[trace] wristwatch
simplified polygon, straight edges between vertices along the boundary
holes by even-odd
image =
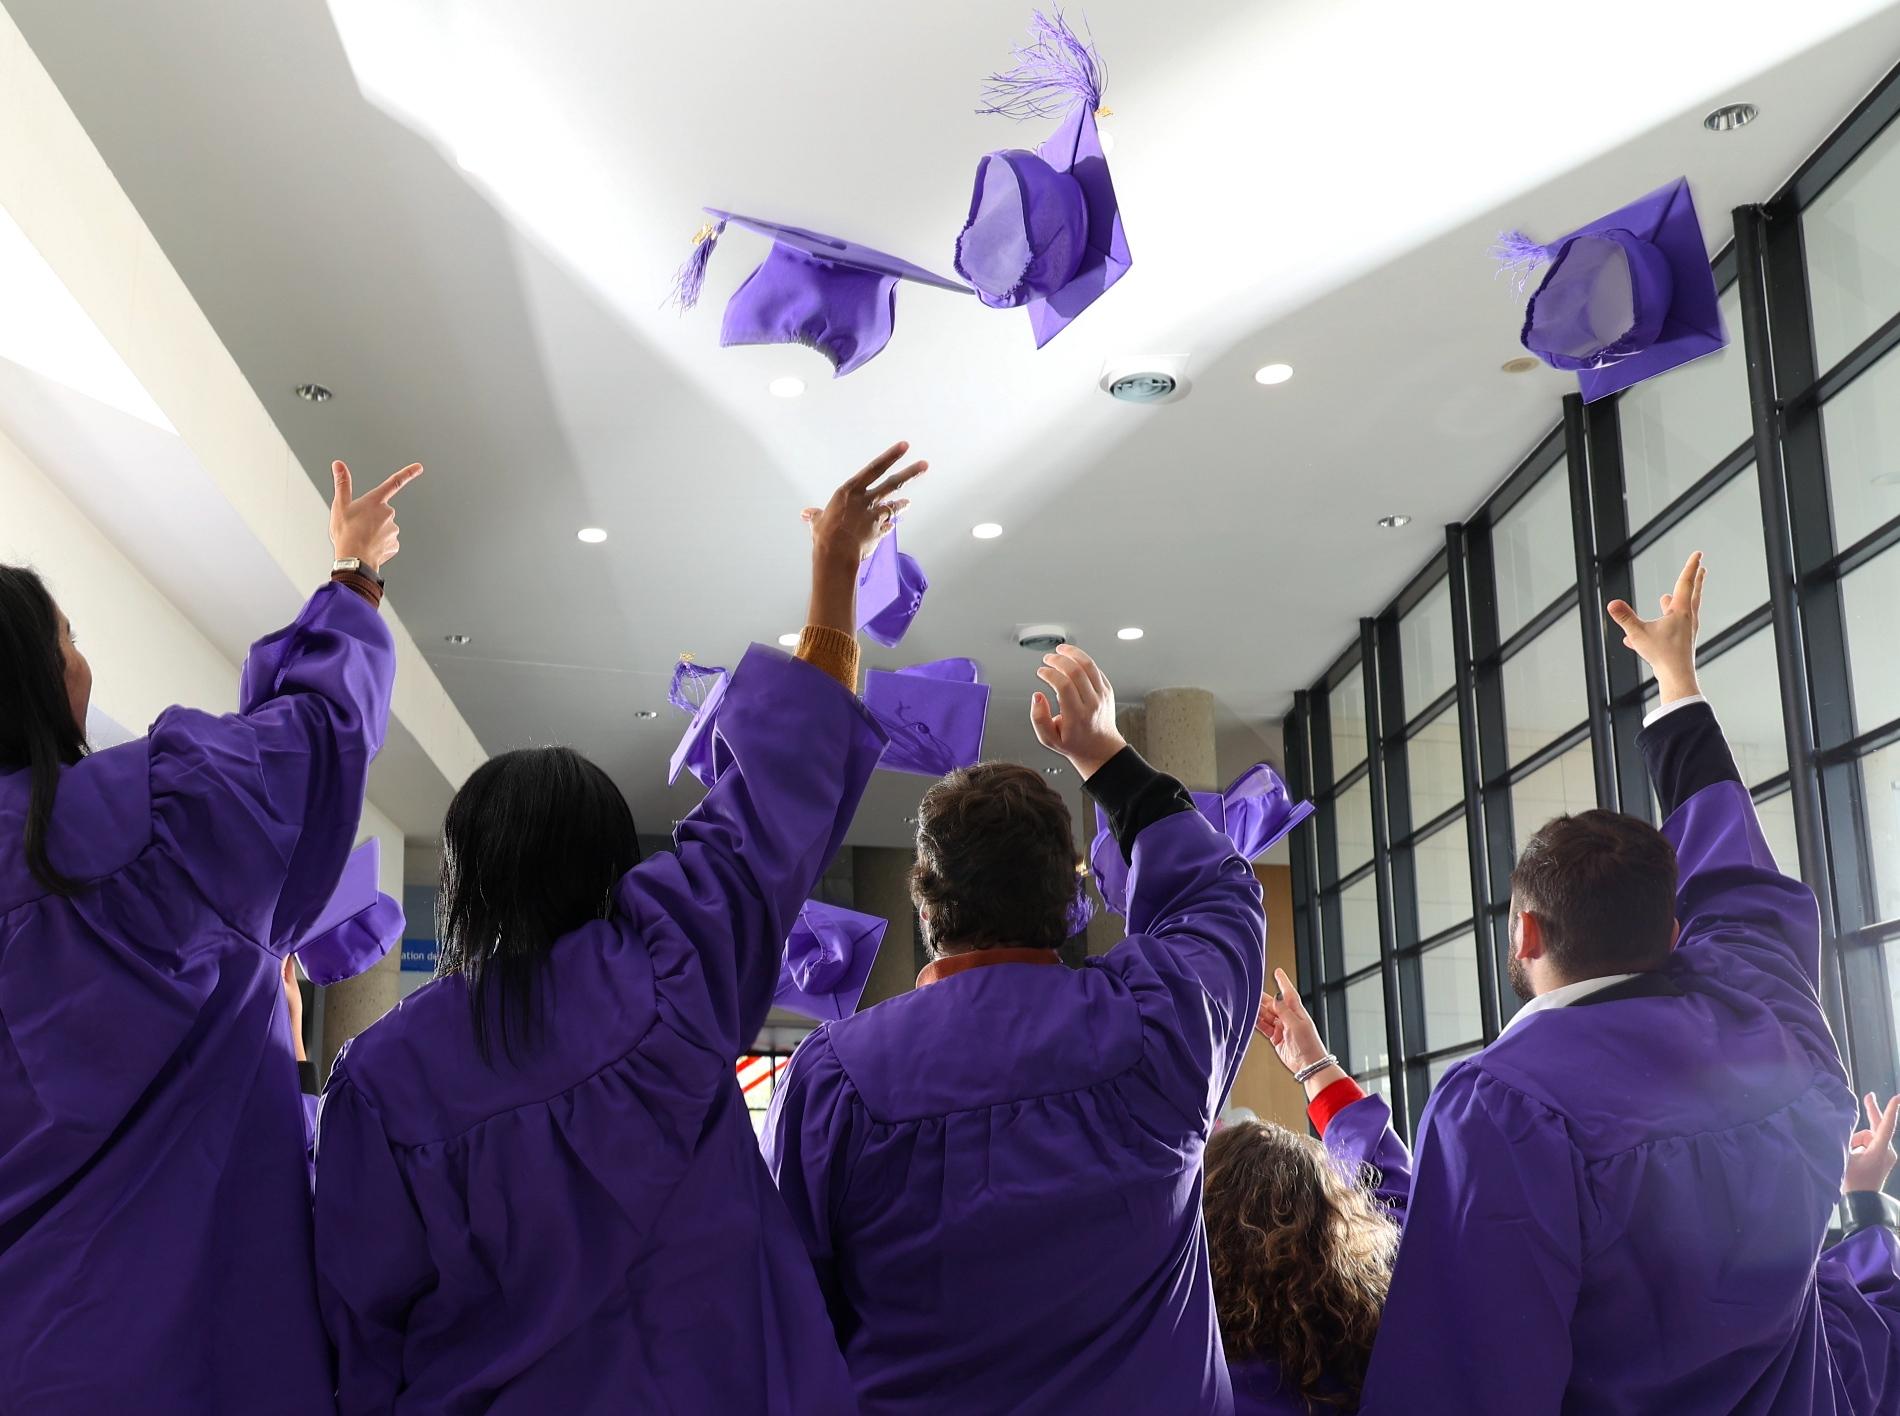
[[[341,573],[355,573],[363,575],[381,585],[385,583],[383,579],[372,566],[356,557],[339,557],[332,562],[332,574]]]

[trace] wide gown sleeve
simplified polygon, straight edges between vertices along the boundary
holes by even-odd
[[[1457,1412],[1467,1416],[1514,1416],[1560,1410],[1572,1367],[1570,1328],[1581,1277],[1583,1174],[1560,1117],[1468,1063],[1449,1072],[1430,1102],[1421,1138],[1405,1231],[1360,1407],[1365,1416]]]
[[[783,949],[799,910],[834,857],[884,746],[884,736],[856,698],[818,668],[754,645],[734,672],[716,728],[733,764],[676,831],[677,852],[645,861],[624,877],[616,893],[616,913],[640,932],[654,951],[657,989],[675,1025],[734,1057],[752,1044],[771,1006]],[[706,984],[706,998],[687,999],[671,987],[676,965],[695,968]],[[666,957],[673,940],[681,940],[691,959]]]
[[[337,1357],[337,1391],[340,1416],[390,1412],[403,1386],[404,1337],[409,1310],[435,1280],[424,1231],[376,1111],[338,1065],[326,1086],[319,1113],[316,1146],[315,1245],[319,1308]]]
[[[1409,1204],[1413,1179],[1413,1156],[1393,1129],[1391,1109],[1383,1097],[1370,1094],[1340,1110],[1328,1124],[1323,1137],[1326,1149],[1343,1170],[1366,1179],[1382,1207],[1403,1226]]]
[[[394,671],[394,642],[375,610],[354,592],[333,583],[318,590],[291,626],[253,645],[243,669],[238,713],[218,716],[181,708],[168,709],[153,726],[150,739],[155,834],[185,869],[212,908],[240,933],[280,956],[303,934],[329,901],[358,830],[370,761],[384,742]]]
[[[765,1162],[806,1246],[842,1345],[849,1335],[844,1326],[848,1319],[837,1285],[835,1218],[842,1214],[854,1147],[860,1138],[853,1134],[854,1108],[847,1079],[822,1026],[800,1045],[776,1086],[769,1106],[761,1143]]]
[[[1858,1231],[1822,1253],[1817,1269],[1822,1318],[1834,1370],[1838,1411],[1868,1413],[1900,1411],[1900,1239],[1888,1228],[1876,1226]]]
[[[1142,831],[1135,841],[1128,890],[1128,937],[1104,958],[1112,965],[1130,956],[1143,962],[1160,991],[1160,1005],[1145,1007],[1144,1014],[1162,1022],[1161,1082],[1174,1104],[1206,1126],[1221,1109],[1248,1044],[1259,1005],[1264,976],[1265,924],[1261,887],[1250,865],[1236,853],[1230,840],[1194,810],[1166,815]]]

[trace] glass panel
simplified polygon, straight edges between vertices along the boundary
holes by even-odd
[[[1443,579],[1398,623],[1405,720],[1409,721],[1453,686],[1455,674],[1449,581]]]
[[[1333,781],[1343,778],[1367,756],[1363,679],[1361,669],[1355,667],[1341,684],[1328,695],[1328,704],[1333,762]]]
[[[1369,775],[1341,792],[1337,798],[1335,816],[1339,874],[1342,878],[1372,859],[1374,852],[1370,783]]]
[[[1476,935],[1467,935],[1430,949],[1419,958],[1423,1006],[1424,1036],[1415,1048],[1407,1039],[1408,1049],[1415,1054],[1482,1035],[1482,1025],[1476,969]]]
[[[1866,843],[1872,863],[1876,889],[1874,916],[1867,924],[1900,918],[1900,743],[1869,753],[1861,762],[1868,832]]]
[[[1520,849],[1541,826],[1556,816],[1592,809],[1596,804],[1591,744],[1586,740],[1518,782],[1510,790],[1516,850]],[[1499,888],[1508,898],[1508,882],[1500,882]]]
[[[1574,608],[1504,663],[1501,669],[1508,763],[1518,762],[1587,719],[1580,616]]]
[[[1900,126],[1890,126],[1812,203],[1803,216],[1803,233],[1809,271],[1817,357],[1822,369],[1836,363],[1900,308]]]
[[[1756,805],[1756,810],[1765,838],[1773,853],[1777,867],[1785,874],[1798,877],[1800,873],[1798,848],[1791,793],[1784,791]]]
[[[1646,618],[1659,614],[1659,596],[1672,590],[1691,552],[1703,550],[1710,571],[1705,586],[1701,623],[1705,637],[1714,635],[1766,603],[1769,597],[1764,537],[1757,481],[1752,463],[1633,560],[1633,606]],[[1620,635],[1608,641],[1612,652],[1623,653]]]
[[[1856,732],[1865,732],[1900,716],[1900,653],[1896,653],[1895,617],[1900,611],[1900,550],[1890,550],[1843,578],[1841,586]]]
[[[1448,1070],[1458,1062],[1477,1053],[1482,1048],[1475,1046],[1466,1050],[1437,1059],[1426,1064],[1428,1088],[1434,1090]]]
[[[1341,1055],[1342,1065],[1364,1086],[1368,1086],[1367,1077],[1388,1072],[1388,1062],[1382,980],[1378,974],[1345,988],[1347,1024],[1347,1047]]]
[[[1698,679],[1704,693],[1716,711],[1745,782],[1753,787],[1786,771],[1788,765],[1772,629],[1763,629],[1698,668]],[[1645,697],[1645,715],[1655,707],[1659,697],[1652,688]]]
[[[1349,975],[1376,962],[1379,958],[1380,944],[1376,881],[1373,875],[1340,893],[1342,975]]]
[[[1723,322],[1732,339],[1730,346],[1673,371],[1666,377],[1646,380],[1624,394],[1618,403],[1629,527],[1638,531],[1675,498],[1752,436],[1752,418],[1741,333],[1739,286],[1731,285],[1720,301]]]
[[[1419,939],[1429,938],[1473,916],[1468,842],[1462,814],[1451,823],[1415,845],[1414,853]]]
[[[736,1065],[737,1077],[743,1092],[755,1133],[762,1135],[768,1109],[777,1083],[790,1059],[787,1054],[760,1054],[740,1057]]]
[[[1492,529],[1500,640],[1504,640],[1551,603],[1575,581],[1575,554],[1572,534],[1566,461],[1560,460]]]
[[[1833,397],[1823,409],[1827,457],[1827,478],[1833,510],[1835,546],[1845,548],[1900,514],[1900,358],[1890,353]]]
[[[1454,705],[1429,721],[1407,743],[1407,773],[1410,819],[1414,829],[1463,802],[1462,763],[1457,712]]]

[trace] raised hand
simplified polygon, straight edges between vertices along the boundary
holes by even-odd
[[[1060,712],[1054,711],[1044,693],[1036,692],[1031,703],[1032,727],[1042,745],[1066,757],[1085,781],[1127,746],[1117,728],[1113,688],[1095,661],[1079,647],[1065,644],[1046,656],[1037,674],[1056,692]]]
[[[1881,1190],[1900,1157],[1894,1143],[1896,1124],[1900,1119],[1900,1094],[1893,1097],[1882,1108],[1873,1092],[1863,1098],[1870,1125],[1869,1129],[1858,1130],[1850,1138],[1843,1193]]]
[[[893,498],[892,494],[928,468],[928,462],[917,460],[894,474],[886,475],[910,448],[907,441],[894,444],[837,489],[824,508],[806,508],[802,516],[812,527],[814,554],[848,560],[853,567],[874,549],[878,540],[890,529],[894,517],[909,504],[908,498]]]
[[[1268,1039],[1279,1059],[1290,1073],[1295,1073],[1327,1056],[1327,1049],[1291,980],[1281,969],[1275,968],[1275,980],[1280,996],[1276,999],[1271,992],[1263,994],[1255,1029]]]
[[[411,464],[395,473],[362,497],[354,497],[351,472],[342,461],[332,463],[335,486],[330,518],[330,534],[337,558],[355,558],[376,570],[398,553],[400,532],[391,503],[396,494],[423,472],[422,464]]]
[[[1624,634],[1624,644],[1641,656],[1655,674],[1662,704],[1698,694],[1694,652],[1706,569],[1701,551],[1690,556],[1672,592],[1661,596],[1661,616],[1651,620],[1642,619],[1628,603],[1620,599],[1609,602],[1607,612]]]

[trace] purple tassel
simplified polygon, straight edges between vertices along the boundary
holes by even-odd
[[[727,224],[722,220],[715,224],[707,224],[696,234],[694,250],[676,272],[668,301],[682,313],[694,309],[702,292],[705,275],[710,259]]]
[[[1514,229],[1500,233],[1489,253],[1499,266],[1498,275],[1508,275],[1515,290],[1522,293],[1532,273],[1550,260],[1549,248],[1535,242],[1523,232]]]
[[[668,701],[673,707],[689,715],[696,714],[710,687],[710,682],[723,674],[724,669],[703,667],[683,658],[674,668],[668,692]]]
[[[1011,47],[1016,67],[1006,72],[993,74],[986,79],[979,113],[1000,115],[1019,120],[1030,118],[1061,118],[1081,101],[1092,111],[1101,109],[1106,69],[1092,42],[1076,35],[1058,6],[1050,15],[1032,11],[1031,44]]]

